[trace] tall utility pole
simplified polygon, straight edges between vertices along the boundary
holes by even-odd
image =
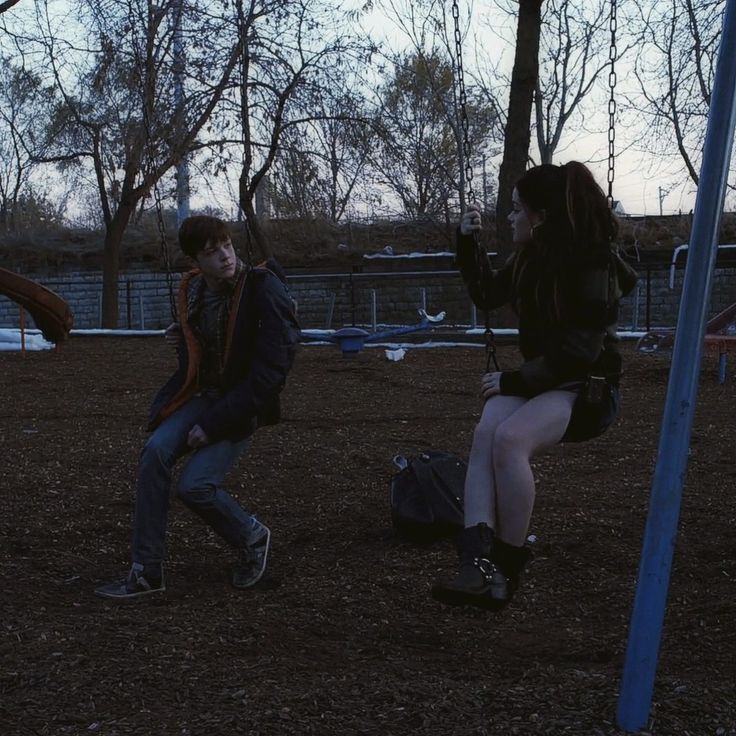
[[[182,32],[183,0],[178,0],[175,9],[173,42],[174,68],[174,97],[176,109],[183,110],[185,98],[184,97],[185,57]],[[190,198],[188,154],[184,154],[177,164],[176,171],[177,227],[181,225],[182,221],[190,215]]]

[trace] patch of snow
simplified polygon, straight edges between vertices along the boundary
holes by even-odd
[[[0,329],[0,351],[6,352],[17,351],[21,351],[21,334],[19,329]],[[25,330],[25,349],[28,351],[37,351],[51,349],[55,348],[54,344],[44,339],[40,331],[36,329]]]
[[[436,257],[439,256],[454,257],[455,254],[451,252],[417,252],[401,254],[394,254],[392,248],[390,253],[385,250],[374,254],[364,254],[363,259],[415,259]]]

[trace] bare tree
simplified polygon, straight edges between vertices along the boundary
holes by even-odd
[[[396,53],[389,57],[389,73],[393,74],[391,83],[383,87],[384,96],[380,116],[384,131],[381,139],[385,154],[375,164],[400,200],[405,211],[413,215],[442,214],[448,220],[451,203],[463,207],[469,184],[466,180],[466,171],[472,174],[489,150],[496,114],[496,107],[481,104],[478,89],[465,77],[466,100],[460,100],[458,42],[462,47],[470,21],[460,18],[460,5],[454,8],[457,18],[450,17],[447,3],[442,0],[383,0],[382,8],[409,46],[409,51]],[[429,204],[427,187],[435,189],[435,201]],[[431,149],[434,145],[438,154],[433,161]],[[464,122],[467,123],[468,141],[465,140]]]
[[[631,101],[640,112],[640,122],[643,131],[642,142],[647,150],[662,158],[677,156],[682,160],[692,182],[697,185],[720,34],[724,2],[720,0],[670,0],[640,8],[638,20],[643,28],[643,35],[634,70],[640,89],[640,97]]]
[[[297,129],[291,129],[274,164],[274,195],[281,213],[302,216],[320,216],[334,224],[341,220],[368,165],[372,144],[372,122],[365,108],[365,101],[355,93],[357,82],[340,91],[332,90],[329,97],[323,95],[314,101],[315,118]]]
[[[0,14],[4,13],[10,9],[17,4],[21,0],[4,0],[4,2],[0,2]]]
[[[246,218],[249,230],[262,257],[271,255],[266,235],[256,212],[255,199],[284,142],[284,137],[313,121],[328,117],[316,102],[324,97],[329,99],[333,90],[341,87],[341,66],[366,51],[361,40],[351,36],[346,17],[331,4],[320,0],[281,0],[269,2],[239,0],[237,4],[239,49],[239,67],[237,84],[214,124],[221,137],[219,152],[221,167],[236,159],[241,162],[238,192],[240,208]]]
[[[43,160],[61,162],[76,159],[90,162],[97,189],[105,230],[103,265],[102,323],[108,328],[118,325],[118,277],[122,237],[139,202],[154,193],[159,180],[188,152],[197,146],[197,138],[229,83],[238,55],[238,43],[218,41],[223,36],[232,38],[232,18],[218,18],[211,3],[200,7],[194,1],[182,6],[182,0],[167,0],[156,5],[150,0],[108,0],[104,3],[82,0],[77,7],[77,15],[60,18],[49,0],[36,3],[36,35],[26,42],[29,48],[42,48],[49,71],[63,102],[57,119],[55,151]],[[190,58],[186,93],[178,103],[173,98],[173,36],[178,22],[183,23],[183,33],[188,37]],[[71,19],[79,24],[70,30]]]
[[[0,57],[0,229],[15,230],[19,223],[19,205],[22,199],[33,198],[30,181],[33,172],[48,145],[47,132],[55,102],[54,89],[44,85],[38,75],[14,63],[10,57]]]
[[[498,194],[496,208],[496,230],[497,240],[502,244],[511,241],[511,233],[507,215],[511,208],[512,193],[514,183],[525,171],[529,155],[529,148],[531,133],[531,110],[538,77],[538,61],[541,26],[541,10],[542,0],[520,0],[514,62],[509,97],[508,113],[506,121],[503,157],[499,172]]]
[[[372,125],[364,121],[356,110],[354,119],[349,121],[339,121],[334,118],[325,118],[323,123],[318,126],[315,135],[320,142],[319,153],[325,173],[322,187],[325,210],[331,223],[337,223],[342,219],[349,205],[353,200],[354,192],[368,166],[370,153],[372,149]]]
[[[326,101],[334,98],[345,85],[344,68],[361,60],[364,65],[371,54],[371,44],[364,42],[353,33],[346,15],[324,0],[238,0],[233,4],[234,24],[225,34],[237,45],[235,66],[231,79],[214,114],[191,149],[197,152],[189,164],[202,175],[204,185],[215,191],[207,180],[218,180],[219,188],[232,186],[232,169],[240,168],[235,197],[248,224],[249,244],[255,245],[261,257],[267,258],[271,253],[257,201],[270,192],[269,173],[281,151],[294,153],[297,149],[306,150],[301,137],[312,123],[332,119],[350,122],[353,113],[332,112],[326,108]],[[307,165],[304,156],[294,157],[287,163],[293,169]]]
[[[381,91],[380,129],[371,162],[381,181],[398,199],[405,214],[413,218],[434,217],[445,213],[451,191],[457,192],[460,169],[456,137],[448,121],[447,111],[451,107],[453,98],[453,78],[451,65],[435,56],[412,54],[396,56],[392,71]]]
[[[453,9],[453,18],[448,12],[448,4],[443,0],[383,0],[382,5],[390,18],[410,45],[410,53],[426,68],[432,68],[439,59],[443,68],[450,68],[450,79],[440,74],[428,74],[422,81],[427,86],[426,93],[434,99],[434,104],[454,142],[454,162],[439,163],[446,179],[443,209],[447,215],[450,196],[457,199],[463,209],[470,184],[466,178],[481,166],[493,144],[493,134],[498,125],[498,112],[491,86],[482,82],[479,76],[468,73],[468,29],[472,27],[472,7],[459,2]],[[466,96],[465,109],[460,98],[459,79],[461,61],[463,65]],[[467,124],[468,139],[466,143],[464,124]],[[394,64],[399,55],[394,55]],[[467,15],[460,9],[467,9]]]
[[[609,0],[548,0],[543,12],[540,54],[540,66],[534,102],[536,137],[540,155],[540,163],[551,163],[555,152],[572,115],[576,112],[589,94],[603,71],[609,67]]]
[[[279,153],[272,168],[273,209],[279,216],[305,218],[323,213],[323,201],[320,195],[320,171],[316,157],[312,151],[304,145],[303,132],[294,128],[284,133]]]

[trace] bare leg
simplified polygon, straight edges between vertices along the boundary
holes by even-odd
[[[530,553],[524,545],[535,498],[534,480],[530,465],[532,455],[558,442],[562,437],[568,425],[575,397],[573,392],[551,391],[529,400],[507,396],[495,396],[486,403],[474,435],[465,487],[465,526],[456,539],[460,563],[457,573],[450,578],[440,580],[431,588],[434,599],[451,605],[470,605],[492,610],[500,610],[510,602],[519,584],[520,577]]]
[[[494,529],[496,525],[495,513],[496,501],[495,483],[493,473],[494,437],[497,427],[522,406],[526,400],[520,397],[499,395],[493,397],[485,402],[479,421],[475,428],[470,453],[464,491],[464,521],[466,529],[482,522]]]
[[[531,457],[559,442],[567,429],[576,394],[568,391],[548,391],[526,402],[497,426],[493,438],[493,471],[495,482],[496,516],[496,531],[499,538],[509,545],[522,546],[525,542],[535,498],[534,478],[530,464]]]

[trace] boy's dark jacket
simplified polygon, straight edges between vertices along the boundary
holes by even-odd
[[[211,442],[225,439],[236,440],[249,436],[258,426],[278,423],[280,416],[280,394],[294,360],[299,332],[291,299],[282,280],[269,269],[244,267],[236,277],[230,303],[226,330],[221,383],[224,394],[197,421]],[[198,374],[201,358],[201,348],[190,323],[192,305],[202,288],[203,275],[197,269],[184,276],[179,290],[178,303],[179,322],[182,335],[178,348],[179,368],[157,394],[150,409],[148,429],[153,430],[168,416],[194,396],[198,390]]]

